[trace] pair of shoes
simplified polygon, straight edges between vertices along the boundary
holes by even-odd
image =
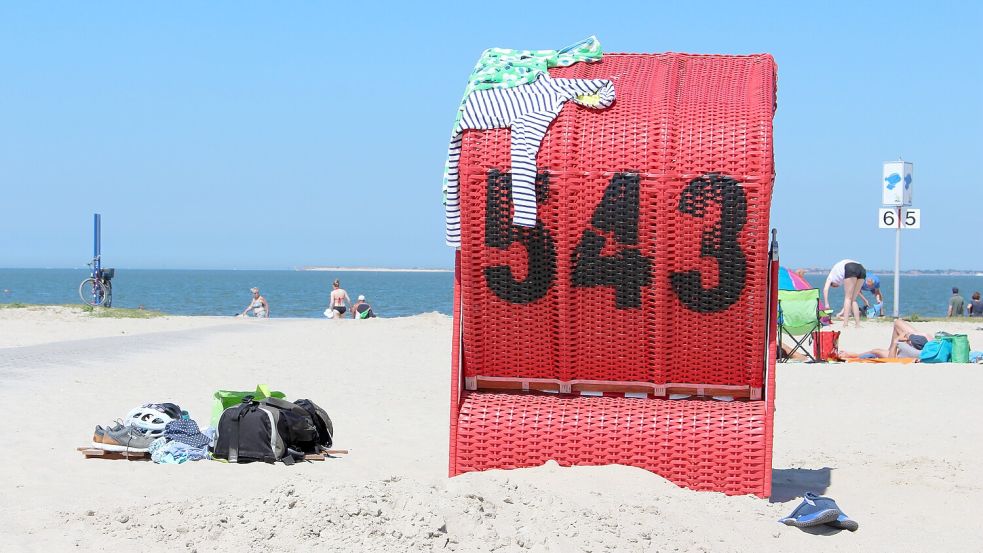
[[[134,426],[123,426],[121,425],[115,428],[105,428],[98,442],[94,438],[92,445],[97,448],[108,451],[121,452],[147,452],[151,443],[160,436]],[[99,427],[96,430],[98,434]]]
[[[97,425],[94,430],[92,441],[92,445],[96,447],[103,442],[103,439],[107,431],[118,431],[124,427],[121,419],[117,419],[113,424],[114,425],[104,427],[100,425]]]
[[[833,499],[820,496],[811,492],[806,492],[802,502],[790,515],[778,520],[787,525],[802,528],[811,527],[825,524],[837,529],[855,531],[859,528],[859,524],[841,511]]]

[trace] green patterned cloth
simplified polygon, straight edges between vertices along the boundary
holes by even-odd
[[[468,80],[465,92],[456,114],[452,130],[452,136],[456,135],[466,99],[473,91],[497,88],[510,88],[533,82],[550,68],[568,66],[578,62],[593,62],[600,61],[602,57],[601,44],[595,36],[591,36],[561,50],[521,50],[498,48],[489,48],[482,53]],[[446,205],[447,183],[449,167],[445,165],[443,185],[444,204]]]
[[[484,51],[475,66],[469,78],[465,92],[464,99],[473,91],[495,88],[508,88],[534,82],[540,75],[547,72],[548,68],[568,66],[581,61],[590,62],[599,61],[602,56],[601,44],[596,37],[592,36],[561,50],[520,50],[497,48],[491,48]]]

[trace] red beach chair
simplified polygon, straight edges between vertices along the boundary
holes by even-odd
[[[508,129],[465,132],[460,163],[461,245],[456,262],[450,428],[450,475],[489,469],[535,466],[552,459],[563,465],[623,464],[645,468],[692,489],[764,496],[770,495],[774,399],[775,301],[777,294],[777,251],[769,253],[769,212],[774,174],[771,124],[776,103],[776,67],[770,55],[715,56],[672,54],[607,54],[601,62],[551,69],[553,77],[613,79],[617,101],[607,110],[591,110],[569,102],[549,129],[538,155],[538,226],[527,230],[510,225]]]

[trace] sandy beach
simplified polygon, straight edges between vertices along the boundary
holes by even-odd
[[[259,547],[280,551],[818,551],[981,551],[983,536],[973,514],[983,498],[983,401],[983,369],[979,365],[793,364],[779,366],[774,461],[774,495],[771,500],[689,491],[643,470],[620,466],[563,468],[551,463],[537,468],[468,474],[447,479],[448,380],[451,319],[435,313],[405,318],[346,321],[288,319],[259,321],[220,317],[166,317],[151,319],[95,319],[69,308],[0,309],[0,382],[7,404],[4,428],[2,551],[96,551],[118,547],[139,551],[240,551]],[[74,448],[89,443],[94,425],[108,423],[142,402],[175,401],[206,426],[215,389],[249,389],[264,382],[294,398],[311,398],[327,409],[335,424],[337,447],[350,449],[349,456],[292,466],[258,464],[234,466],[208,461],[171,466],[141,462],[85,460]],[[859,532],[808,533],[775,522],[794,508],[805,490],[830,495],[861,525]],[[870,322],[863,328],[845,330],[841,346],[851,351],[886,346],[891,324]],[[918,328],[968,333],[974,349],[983,349],[983,324],[928,322]]]

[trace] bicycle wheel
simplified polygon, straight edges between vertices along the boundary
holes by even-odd
[[[100,282],[90,277],[84,280],[79,287],[79,295],[83,302],[91,306],[99,306],[103,305],[107,297],[106,290]]]

